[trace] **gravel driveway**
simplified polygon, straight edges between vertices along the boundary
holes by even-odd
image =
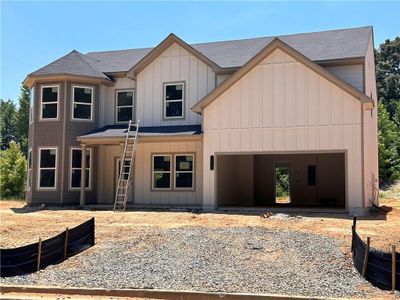
[[[59,265],[51,266],[37,273],[25,276],[0,279],[3,284],[49,285],[86,287],[123,288],[143,288],[233,292],[269,293],[311,296],[329,296],[333,297],[350,296],[366,296],[360,290],[360,286],[366,283],[353,268],[351,260],[345,256],[336,240],[318,235],[293,231],[271,230],[259,227],[234,227],[224,228],[183,227],[171,229],[151,229],[132,234],[132,242],[105,243],[99,244]]]

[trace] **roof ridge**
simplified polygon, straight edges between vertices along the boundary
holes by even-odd
[[[34,73],[38,72],[43,69],[63,59],[69,55],[77,51],[75,50],[73,50],[63,56],[53,61],[38,69],[32,72],[27,75],[28,76],[32,75]]]

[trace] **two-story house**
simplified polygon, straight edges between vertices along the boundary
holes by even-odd
[[[362,213],[376,201],[376,191],[378,187],[376,86],[372,27],[349,29],[188,45],[172,33],[154,48],[82,53],[73,51],[27,76],[23,84],[31,88],[31,102],[29,122],[29,159],[27,187],[27,203],[56,205],[113,204],[120,163],[121,151],[129,120],[140,120],[139,136],[129,197],[130,206],[197,206],[206,209],[242,207],[286,207],[343,210],[353,213]],[[283,171],[289,176],[290,196],[286,203],[278,203],[276,196],[277,173]]]

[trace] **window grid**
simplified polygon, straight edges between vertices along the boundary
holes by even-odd
[[[40,103],[41,101],[40,110],[40,120],[58,120],[59,112],[59,104],[58,106],[59,98],[59,86],[57,85],[48,85],[44,86],[41,86],[41,90]],[[49,101],[43,102],[43,94],[44,96],[43,90],[46,88],[57,88],[57,100],[55,101]],[[48,105],[52,104],[56,104],[57,106],[56,118],[50,118],[46,117],[46,118],[43,117],[43,113],[44,105]]]
[[[164,119],[180,119],[184,118],[184,100],[185,94],[184,96],[185,88],[184,82],[176,82],[174,83],[165,83],[164,86]],[[171,100],[166,99],[167,95],[167,87],[170,86],[175,86],[177,85],[181,85],[182,87],[182,97],[181,99],[177,99]],[[182,112],[180,116],[167,116],[167,103],[175,103],[178,102],[182,103]]]
[[[175,154],[174,159],[174,172],[175,170],[174,179],[174,188],[178,190],[193,190],[194,188],[194,167],[195,169],[194,162],[194,155],[192,154],[183,154],[179,153],[181,154]],[[177,162],[177,157],[179,157],[181,156],[185,157],[188,156],[192,157],[192,170],[188,171],[178,171],[177,169],[176,160]],[[177,175],[182,173],[183,174],[185,173],[192,174],[192,183],[191,187],[177,187]]]
[[[92,121],[93,119],[93,87],[81,86],[73,86],[72,95],[73,99],[72,104],[72,109],[71,111],[72,115],[72,120],[87,121]],[[77,88],[86,89],[90,89],[91,91],[91,102],[89,103],[80,101],[75,99],[75,89]],[[90,118],[82,118],[76,117],[74,116],[75,112],[75,105],[85,105],[90,107]]]
[[[171,166],[172,162],[172,155],[168,154],[156,154],[158,155],[153,155],[152,160],[152,189],[155,190],[171,190],[172,170]],[[154,162],[156,157],[169,157],[169,171],[159,171],[154,170],[155,167]],[[155,185],[155,175],[157,174],[170,174],[169,185],[169,187],[167,188],[157,188]]]
[[[194,190],[195,182],[195,155],[191,153],[188,154],[184,153],[173,154],[153,154],[152,157],[152,190],[158,191],[167,190],[190,191]],[[192,171],[177,171],[176,162],[176,158],[180,156],[192,156]],[[176,175],[181,173],[192,173],[192,187],[176,187]],[[170,164],[170,171],[156,171],[154,168],[154,163],[155,157],[170,157],[169,166]],[[159,188],[155,187],[155,181],[154,181],[156,173],[162,174],[166,173],[171,175],[170,176],[169,188]],[[173,189],[171,184],[173,180]],[[171,168],[171,166],[172,165],[175,167]]]
[[[39,155],[38,164],[38,189],[41,190],[56,190],[57,184],[57,166],[58,152],[56,147],[42,147],[44,148],[39,148],[38,155]],[[41,157],[42,151],[46,151],[44,150],[55,150],[55,166],[53,167],[41,167]],[[54,170],[54,186],[52,187],[41,187],[40,183],[41,175],[41,171],[43,171],[44,170]]]
[[[119,90],[121,91],[116,91],[116,123],[127,123],[130,121],[119,121],[119,109],[130,108],[132,108],[132,114],[131,119],[133,118],[134,100],[134,91],[132,90]],[[133,93],[132,100],[132,104],[130,105],[119,105],[118,102],[118,97],[119,93],[125,93],[127,92],[131,92]]]

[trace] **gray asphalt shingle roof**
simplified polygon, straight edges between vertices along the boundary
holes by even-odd
[[[214,42],[194,44],[190,45],[222,68],[235,67],[240,67],[243,65],[276,37],[280,38],[284,42],[310,59],[314,61],[328,60],[349,58],[364,57],[365,55],[372,32],[372,26],[355,28],[288,35],[255,38],[239,40]],[[99,61],[99,69],[103,72],[108,72],[127,71],[140,61],[153,48],[143,48],[141,49],[133,49],[112,51],[92,52],[85,54]]]
[[[109,79],[104,73],[100,71],[97,65],[98,61],[75,50],[49,64],[29,74],[28,76],[51,75],[56,75],[65,74],[72,75],[85,76],[105,79]]]
[[[277,36],[253,38],[249,39],[192,44],[191,46],[218,65],[223,68],[234,68],[241,67],[276,37],[280,39],[284,42],[310,59],[314,61],[332,60],[364,57],[372,34],[372,26],[355,28]],[[65,56],[34,72],[28,75],[69,74],[102,78],[109,79],[104,73],[125,72],[129,70],[134,66],[154,48],[141,48],[139,49],[133,49],[110,51],[90,52],[85,55],[75,50]]]
[[[139,127],[139,136],[166,136],[197,135],[201,134],[201,125],[180,125],[178,126],[165,126],[143,127]],[[79,137],[84,138],[94,138],[125,137],[127,132],[127,124],[122,124],[120,125],[109,125],[96,129],[85,134]]]

